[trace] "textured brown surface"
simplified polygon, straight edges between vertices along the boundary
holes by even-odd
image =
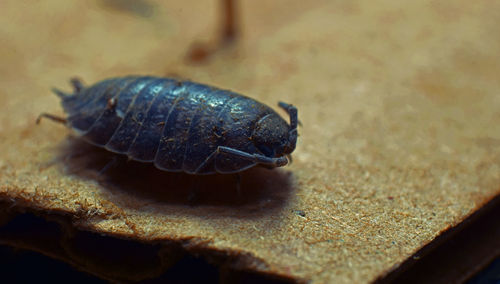
[[[0,198],[14,204],[42,210],[64,212],[72,216],[75,226],[103,233],[143,240],[180,240],[186,249],[240,256],[240,268],[323,282],[371,281],[399,264],[446,229],[458,223],[499,192],[500,178],[500,80],[499,4],[491,1],[412,1],[315,1],[307,4],[303,1],[241,1],[242,38],[236,46],[220,51],[202,65],[186,63],[186,53],[194,41],[209,42],[216,36],[217,1],[159,1],[131,10],[115,8],[114,1],[2,1],[0,14]],[[218,177],[204,180],[195,207],[188,204],[191,179],[164,174],[143,166],[121,167],[99,178],[96,173],[107,155],[68,139],[69,130],[46,121],[36,128],[34,122],[39,113],[45,111],[62,114],[56,97],[49,92],[51,86],[65,87],[70,76],[78,75],[90,84],[107,77],[132,74],[174,75],[238,91],[274,106],[279,99],[298,106],[302,126],[293,165],[278,171],[257,170],[244,175],[241,197],[234,192],[232,177]]]

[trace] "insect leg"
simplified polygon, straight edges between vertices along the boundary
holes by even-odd
[[[241,197],[241,175],[238,171],[235,175],[236,187],[236,189],[238,197]]]
[[[195,206],[197,202],[199,196],[200,188],[200,180],[197,176],[193,176],[192,182],[191,185],[190,192],[188,196],[188,200],[187,200],[190,206]]]
[[[42,118],[47,118],[51,120],[62,124],[66,124],[67,122],[67,120],[65,118],[54,115],[47,113],[41,113],[36,120],[36,124],[39,124]]]
[[[233,155],[240,158],[256,162],[262,164],[275,167],[285,166],[288,162],[289,161],[285,157],[273,158],[258,154],[252,154],[235,149],[223,146],[219,146],[216,152],[221,152]]]
[[[101,176],[108,171],[108,170],[117,165],[119,158],[117,155],[113,157],[111,161],[110,161],[98,172],[98,176]]]
[[[213,158],[214,160],[215,158],[219,152],[218,149],[217,149],[208,156],[195,171],[194,173],[196,174],[203,170],[205,166],[211,162],[212,162]]]

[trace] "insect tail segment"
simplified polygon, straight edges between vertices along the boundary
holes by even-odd
[[[61,98],[61,103],[65,111],[68,112],[68,110],[73,109],[73,103],[75,99],[75,95],[73,94],[68,94],[56,88],[52,88],[52,92],[56,94],[57,96]]]
[[[56,88],[52,88],[52,92],[62,99],[66,99],[75,95],[79,93],[85,88],[83,83],[80,79],[76,78],[71,78],[70,80],[70,84],[72,85],[74,90],[74,94],[68,94]]]
[[[60,90],[56,88],[51,88],[52,92],[56,94],[56,95],[62,99],[64,99],[72,96],[69,94],[67,94]]]
[[[52,88],[52,92],[56,94],[60,99],[61,97],[61,102],[65,111],[68,112],[68,111],[72,112],[74,107],[75,102],[77,99],[77,95],[82,92],[85,88],[85,87],[81,80],[77,78],[71,78],[70,81],[71,86],[73,87],[74,93],[67,93],[60,90],[56,88]]]
[[[70,79],[70,82],[74,89],[75,93],[76,94],[80,92],[85,88],[83,82],[78,78],[74,77]]]

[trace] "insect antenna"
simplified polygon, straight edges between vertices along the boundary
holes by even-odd
[[[298,123],[299,125],[298,116],[298,112],[296,107],[290,104],[285,103],[283,102],[279,102],[278,105],[286,111],[290,117],[290,129],[292,130],[297,129]]]

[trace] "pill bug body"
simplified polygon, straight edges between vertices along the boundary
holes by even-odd
[[[116,153],[126,155],[133,160],[152,163],[161,170],[194,174],[235,173],[257,165],[273,168],[286,165],[290,154],[295,148],[297,137],[297,109],[291,105],[280,103],[290,116],[290,125],[269,107],[243,95],[197,83],[166,78],[142,76],[131,76],[105,80],[86,88],[77,80],[72,81],[75,90],[74,94],[66,94],[58,90],[53,90],[61,99],[67,117],[54,119],[65,123],[78,135],[88,142]],[[43,114],[41,115],[53,119],[53,115]]]

